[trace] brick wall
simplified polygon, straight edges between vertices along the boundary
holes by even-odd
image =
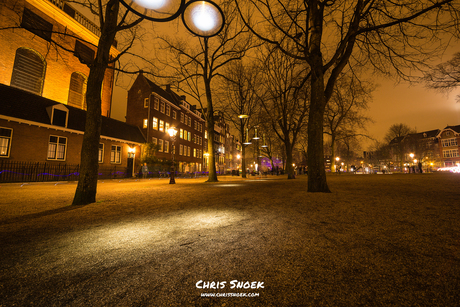
[[[62,103],[67,104],[71,74],[74,72],[78,72],[88,77],[89,73],[89,68],[78,60],[72,53],[64,50],[25,29],[19,28],[0,31],[0,83],[10,86],[16,50],[22,47],[32,49],[43,57],[46,63],[45,78],[42,96]],[[26,7],[47,21],[53,24],[53,31],[65,33],[73,35],[70,31],[31,5],[22,1],[8,0],[0,6],[0,28],[13,27],[19,26],[21,21],[23,8]],[[113,70],[107,69],[103,83],[102,98],[102,115],[106,116],[110,114],[113,83]],[[65,35],[53,33],[52,40],[63,47],[69,50],[73,50],[75,46],[75,38]],[[96,46],[91,48],[96,51]]]

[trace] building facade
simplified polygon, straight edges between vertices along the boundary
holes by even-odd
[[[459,153],[460,147],[460,125],[455,126],[448,126],[441,130],[439,132],[436,136],[439,141],[439,154],[441,158],[443,167],[447,167],[460,166],[460,157]]]
[[[5,28],[0,33],[0,84],[6,85],[24,90],[60,103],[86,110],[85,96],[86,92],[86,84],[89,73],[88,65],[95,57],[100,31],[96,26],[69,4],[60,0],[4,0],[0,6],[0,28]],[[102,90],[102,115],[110,116],[114,71],[107,68]],[[111,53],[112,58],[120,53],[112,46]]]
[[[188,173],[203,172],[203,161],[205,141],[204,135],[205,127],[205,122],[200,112],[197,110],[187,101],[185,96],[180,96],[171,90],[169,86],[162,88],[150,80],[142,73],[140,73],[128,91],[127,109],[126,122],[139,127],[143,133],[148,143],[158,144],[155,156],[160,162],[171,160],[173,151],[174,156],[179,168],[178,171],[182,173]],[[171,136],[168,133],[168,128],[174,127],[178,131],[173,148]]]
[[[86,111],[45,98],[17,88],[0,85],[0,163],[3,167],[0,171],[0,179],[13,171],[9,168],[20,163],[32,163],[56,167],[66,165],[76,166],[80,164],[82,143],[85,126]],[[137,127],[106,117],[102,117],[101,136],[99,146],[98,159],[100,172],[107,170],[118,170],[120,177],[131,177],[135,175],[139,160],[139,153],[145,140],[141,132]]]

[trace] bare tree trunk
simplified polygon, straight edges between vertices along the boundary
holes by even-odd
[[[96,201],[97,184],[98,174],[98,152],[102,121],[101,112],[101,90],[105,72],[109,59],[109,52],[116,35],[117,20],[119,8],[119,2],[111,0],[107,5],[106,12],[106,19],[101,31],[101,35],[95,60],[90,66],[90,70],[88,78],[86,98],[87,106],[85,129],[81,152],[81,159],[79,179],[72,205],[85,205]]]
[[[240,132],[242,151],[242,158],[241,156],[242,162],[242,178],[247,178],[246,171],[246,159],[245,161],[246,153],[246,145],[243,144],[244,140],[244,125],[242,119],[240,122]]]
[[[322,70],[322,65],[318,65],[319,69],[312,71],[311,84],[311,93],[312,97],[310,106],[309,119],[307,128],[308,134],[308,192],[330,192],[329,188],[327,184],[324,161],[323,138],[323,125],[326,100],[324,93],[324,78]],[[319,57],[319,63],[321,63],[321,57]]]
[[[206,81],[205,84],[207,97],[208,101],[207,114],[207,122],[208,144],[208,149],[209,157],[208,161],[209,165],[209,173],[207,182],[218,182],[216,170],[215,156],[214,147],[214,123],[212,99],[210,91],[210,86],[208,81]]]

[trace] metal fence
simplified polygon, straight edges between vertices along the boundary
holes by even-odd
[[[53,181],[74,181],[78,180],[79,174],[79,165],[75,165],[60,163],[32,162],[26,162],[6,161],[0,160],[0,182],[30,182]],[[111,179],[126,178],[128,174],[126,167],[116,166],[111,166],[107,167],[98,167],[98,179]]]

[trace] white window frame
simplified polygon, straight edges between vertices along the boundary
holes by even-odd
[[[3,152],[3,154],[0,150],[0,157],[3,158],[9,158],[11,150],[11,146],[13,134],[13,129],[11,128],[4,127],[0,127],[0,129],[9,130],[10,130],[10,135],[8,136],[1,136],[0,134],[0,145],[3,145],[0,148],[6,148],[6,152]]]
[[[67,147],[67,137],[65,137],[54,135],[50,135],[48,141],[48,145],[47,160],[58,161],[66,161]],[[59,147],[63,148],[62,147],[62,145],[64,149],[64,153],[61,159],[58,156],[59,151]],[[57,142],[51,142],[51,137],[55,137],[57,138]],[[63,146],[60,141],[61,139],[65,139],[65,143]],[[50,153],[54,153],[54,157],[50,157]],[[56,148],[52,149],[52,147],[54,144]]]
[[[154,130],[158,130],[158,118],[154,117],[152,119],[152,127]]]
[[[160,147],[158,151],[161,152],[163,152],[164,148],[164,143],[163,139],[158,139],[158,144]]]
[[[162,132],[165,132],[164,127],[164,122],[163,120],[159,120],[159,126],[158,130]]]
[[[123,147],[119,145],[111,145],[111,155],[110,162],[113,164],[121,164],[122,162],[122,155]]]
[[[104,145],[103,143],[99,143],[98,154],[98,163],[103,163],[104,161]],[[101,147],[102,144],[102,149]]]
[[[169,141],[165,140],[164,143],[164,153],[169,153]]]

